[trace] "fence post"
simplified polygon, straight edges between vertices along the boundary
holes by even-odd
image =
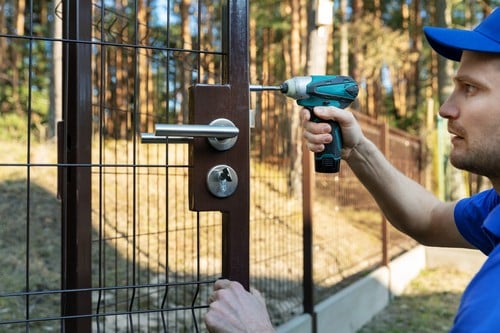
[[[384,214],[381,212],[381,223],[382,245],[382,265],[387,266],[389,263],[389,243],[388,222]],[[389,159],[390,149],[389,144],[390,140],[389,136],[389,126],[386,121],[380,122],[380,147],[381,151],[387,159]]]
[[[316,324],[314,308],[314,287],[313,264],[313,206],[315,178],[312,166],[313,164],[311,152],[307,148],[305,144],[303,144],[302,161],[302,168],[303,172],[302,181],[302,187],[303,197],[302,201],[303,219],[303,302],[304,312],[311,315],[313,324],[313,332],[316,332]]]

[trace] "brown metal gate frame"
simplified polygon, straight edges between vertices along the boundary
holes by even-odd
[[[62,332],[90,332],[92,315],[91,286],[91,234],[92,230],[91,215],[91,171],[92,105],[91,54],[92,6],[91,0],[70,0],[64,2],[63,7],[63,42],[63,85],[65,89],[63,93],[63,123],[60,140],[62,151],[58,155],[63,159],[59,162],[66,167],[60,168],[62,174],[59,183],[63,185],[60,190],[62,201],[62,277],[61,313],[63,317]],[[73,289],[80,291],[68,292]]]
[[[64,332],[91,332],[93,313],[92,314],[91,234],[92,230],[91,215],[91,179],[92,95],[91,60],[92,38],[92,0],[65,0],[63,7],[64,44],[63,53],[63,76],[64,96],[63,121],[59,128],[59,193],[62,199],[62,281],[61,310],[63,319],[62,327]],[[239,129],[238,140],[234,148],[223,154],[223,159],[237,171],[239,182],[237,192],[227,199],[212,198],[213,207],[221,207],[222,215],[222,251],[223,255],[222,272],[224,277],[240,281],[245,287],[249,286],[249,143],[248,40],[248,0],[228,0],[224,37],[225,67],[224,80],[230,88],[230,94],[226,95],[228,108],[228,117]]]
[[[231,119],[240,130],[237,144],[231,151],[230,161],[234,166],[241,180],[238,191],[232,198],[235,204],[231,206],[231,210],[223,213],[223,259],[222,272],[225,277],[239,281],[248,289],[249,285],[249,251],[250,187],[249,183],[250,175],[250,152],[249,133],[250,129],[249,118],[249,84],[248,19],[249,9],[248,0],[229,0],[228,16],[228,22],[224,25],[228,30],[225,40],[228,41],[226,50],[227,56],[227,82],[231,87],[230,103]]]

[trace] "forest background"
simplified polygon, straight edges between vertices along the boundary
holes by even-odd
[[[483,181],[472,181],[470,177],[455,176],[447,169],[445,130],[446,126],[437,116],[438,108],[452,89],[451,78],[457,64],[443,59],[429,49],[422,32],[425,25],[471,28],[484,18],[499,2],[494,0],[439,0],[435,1],[413,0],[260,0],[250,2],[250,62],[249,67],[252,84],[277,84],[292,76],[322,73],[313,71],[321,64],[319,71],[330,74],[351,75],[360,85],[360,94],[353,108],[374,118],[384,120],[397,127],[425,138],[427,162],[426,185],[444,198],[478,190]],[[26,43],[20,38],[18,43],[8,43],[8,38],[0,38],[0,139],[24,140],[29,126],[34,140],[49,140],[54,138],[56,122],[61,118],[61,43],[44,43],[44,37],[59,38],[61,34],[61,5],[59,1],[0,0],[0,36],[27,36],[35,39],[33,43]],[[163,1],[159,0],[103,0],[102,4],[114,8],[125,17],[136,13],[140,21],[136,29],[145,36],[171,48],[215,50],[220,46],[213,44],[215,30],[197,37],[191,29],[190,17],[197,8],[192,0]],[[190,71],[177,71],[170,91],[160,92],[148,87],[140,87],[140,98],[153,94],[165,94],[164,100],[177,100],[175,108],[168,114],[169,122],[180,123],[186,120],[188,99],[181,96],[194,81]],[[128,76],[123,74],[137,71],[138,75],[150,75],[152,81],[162,72],[152,69],[159,64],[152,61],[141,61],[138,66],[118,51],[108,51],[108,62],[115,67],[114,74],[107,77],[109,86],[121,87]],[[107,33],[120,42],[132,38],[134,25],[123,21],[94,23],[109,26]],[[111,137],[128,139],[131,132],[127,126],[127,116],[108,120],[106,131]],[[130,89],[117,89],[105,96],[107,104],[125,110],[130,102]],[[201,59],[201,70],[196,79],[208,83],[214,80],[211,75],[220,65],[215,57],[206,56]],[[166,19],[161,17],[161,7],[174,7],[177,17],[169,17],[170,41],[161,40]],[[261,101],[257,96],[258,109],[265,109],[268,117],[272,117],[274,100]],[[164,115],[159,115],[155,118],[140,119],[141,130],[150,128]],[[447,177],[459,178],[460,188],[445,187]],[[273,132],[260,136],[257,140],[272,141]],[[218,10],[211,11],[207,2],[207,16],[221,15]],[[101,1],[95,1],[95,7],[99,11]],[[298,135],[292,135],[290,141],[298,140]],[[145,97],[146,104],[153,99]],[[290,126],[299,127],[295,121]],[[152,110],[157,105],[148,105]],[[96,67],[96,78],[100,71]]]
[[[424,25],[471,28],[484,18],[500,1],[402,0],[395,1],[325,0],[250,0],[249,26],[250,80],[252,84],[275,85],[293,76],[326,73],[352,76],[360,85],[360,94],[352,109],[421,137],[425,143],[426,186],[446,199],[477,191],[482,183],[482,179],[447,168],[446,124],[437,115],[439,106],[453,89],[451,77],[458,64],[446,60],[431,51],[422,33]],[[94,138],[105,148],[127,147],[137,133],[151,132],[155,123],[186,123],[188,115],[188,87],[196,83],[220,83],[225,49],[221,45],[221,17],[228,0],[94,0],[93,5],[92,93]],[[33,147],[29,162],[54,155],[56,125],[63,113],[62,52],[62,39],[62,0],[0,0],[0,145],[4,151],[4,170],[8,170],[17,155],[23,156]],[[288,195],[300,181],[299,167],[281,168],[285,164],[299,163],[301,133],[296,104],[277,93],[261,94],[251,93],[251,105],[255,113],[255,127],[251,134],[252,159],[290,171],[278,205],[288,209],[300,207]],[[336,242],[344,251],[317,246],[316,255],[321,252],[338,263],[340,275],[345,273],[343,267],[359,258],[346,244],[361,245],[363,254],[367,252],[367,242],[359,241],[360,233],[352,224],[362,224],[368,232],[366,239],[379,239],[372,225],[380,222],[379,214],[353,208],[343,217],[334,220],[356,238],[338,237],[344,241]],[[269,223],[278,206],[263,195],[266,206],[256,209],[267,227],[278,225],[287,232],[267,232],[289,246],[300,244],[294,237],[301,232],[293,233],[278,217],[275,224]],[[113,226],[118,232],[112,237],[126,239],[119,228],[126,225],[136,196],[124,191],[123,196],[111,197],[104,206],[114,207],[121,215],[107,214],[118,221]],[[270,254],[269,261],[262,260],[265,275],[270,275],[270,266],[286,274],[287,281],[292,276],[268,245],[280,243],[271,238],[270,242],[260,241],[262,253]],[[169,263],[188,262],[189,246],[178,246],[184,250],[182,255],[173,250],[165,251],[178,258]],[[15,262],[29,244],[21,237],[20,248],[9,247]],[[107,194],[123,188],[123,174],[116,174],[116,187],[107,183]],[[315,244],[330,243],[333,231],[317,228],[318,232],[329,236],[315,240]],[[47,212],[52,220],[59,206],[53,209],[30,209],[30,212]],[[349,192],[356,202],[369,203],[355,192],[349,186]],[[265,287],[269,294],[278,295],[282,290],[271,284]],[[126,156],[125,149],[115,149],[117,162]],[[47,143],[49,149],[38,151],[31,143]],[[11,218],[13,229],[22,234],[21,223]],[[35,180],[34,172],[22,167],[16,168]],[[255,183],[269,193],[269,180]],[[20,275],[12,274],[12,281],[27,279],[22,269]],[[118,258],[117,249],[106,252],[108,259]],[[278,308],[278,299],[270,297],[272,310]],[[317,267],[329,274],[322,261],[317,260]],[[346,230],[329,223],[343,237]],[[26,212],[26,206],[20,205],[17,211]],[[3,232],[10,239],[16,240],[9,232]],[[381,247],[378,242],[373,242],[378,252]],[[294,275],[300,265],[292,265]],[[174,238],[177,234],[171,231],[167,237]],[[6,200],[5,206],[17,207]],[[192,22],[202,16],[204,22]],[[16,195],[12,202],[22,202]],[[331,201],[321,207],[331,208]],[[23,214],[5,213],[9,217]],[[284,252],[294,254],[287,246]],[[4,193],[14,193],[9,187]],[[262,259],[260,252],[255,258]],[[168,242],[173,247],[178,243]]]

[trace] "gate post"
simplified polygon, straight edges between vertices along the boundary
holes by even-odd
[[[91,287],[91,235],[92,231],[91,216],[91,140],[92,126],[91,53],[92,5],[91,0],[66,0],[63,4],[63,106],[62,149],[61,156],[64,167],[60,176],[62,207],[62,261],[61,265],[62,283],[61,307],[62,317],[62,332],[82,333],[91,331],[91,319],[92,307],[90,287]],[[77,289],[73,292],[67,291]]]
[[[389,248],[390,236],[388,228],[388,222],[384,214],[381,212],[381,225],[382,247],[382,265],[388,266],[390,260],[389,253]],[[386,122],[382,122],[379,127],[380,129],[380,147],[381,151],[388,160],[390,158],[389,153],[390,155],[389,138],[389,126]]]
[[[238,156],[234,161],[235,168],[239,169],[239,189],[237,195],[239,204],[230,211],[223,213],[223,260],[222,265],[223,275],[231,279],[238,280],[245,288],[249,289],[249,231],[250,209],[250,188],[249,184],[250,174],[249,111],[249,84],[248,19],[249,7],[248,0],[229,0],[227,18],[224,51],[227,55],[227,71],[225,80],[231,87],[229,106],[232,111],[231,119],[240,130],[238,141],[232,150],[238,152]]]

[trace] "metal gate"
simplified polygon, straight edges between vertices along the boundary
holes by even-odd
[[[2,263],[20,271],[21,281],[1,281],[0,312],[0,331],[131,332],[180,332],[205,331],[201,322],[213,280],[221,276],[236,279],[249,286],[249,119],[247,27],[248,2],[237,0],[196,1],[81,0],[25,2],[1,0],[5,29],[0,30],[0,45],[15,49],[22,60],[15,65],[25,78],[26,134],[17,142],[20,156],[7,155],[11,147],[5,147],[0,167],[9,174],[3,182],[7,193],[19,192],[22,203],[2,208],[2,214],[20,215],[18,225],[4,224],[2,232],[10,232],[21,247],[1,243],[0,248],[16,252]],[[40,102],[48,115],[44,130],[57,132],[57,139],[45,144],[35,144],[35,135],[41,135],[34,122]],[[52,90],[40,91],[37,81],[45,77],[52,81]],[[14,23],[22,12],[26,13],[22,31],[16,30]]]
[[[296,163],[291,127],[293,102],[268,92],[252,97],[255,119],[252,138],[249,144],[247,1],[231,0],[201,1],[173,0],[0,0],[0,254],[0,332],[32,332],[55,331],[78,332],[189,332],[205,330],[200,320],[206,309],[212,282],[220,276],[236,279],[248,286],[250,265],[253,285],[264,293],[272,321],[277,326],[302,312],[314,314],[314,304],[398,253],[414,245],[388,227],[366,191],[344,163],[338,176],[312,178],[304,170],[303,188],[289,180],[302,169]],[[418,181],[422,168],[420,139],[389,130],[386,125],[357,114],[366,134],[381,147],[404,173]],[[249,199],[249,145],[252,149],[252,185]],[[310,193],[313,187],[319,194],[312,205]],[[249,245],[249,223],[251,227],[251,249]],[[249,218],[249,200],[253,205]]]

